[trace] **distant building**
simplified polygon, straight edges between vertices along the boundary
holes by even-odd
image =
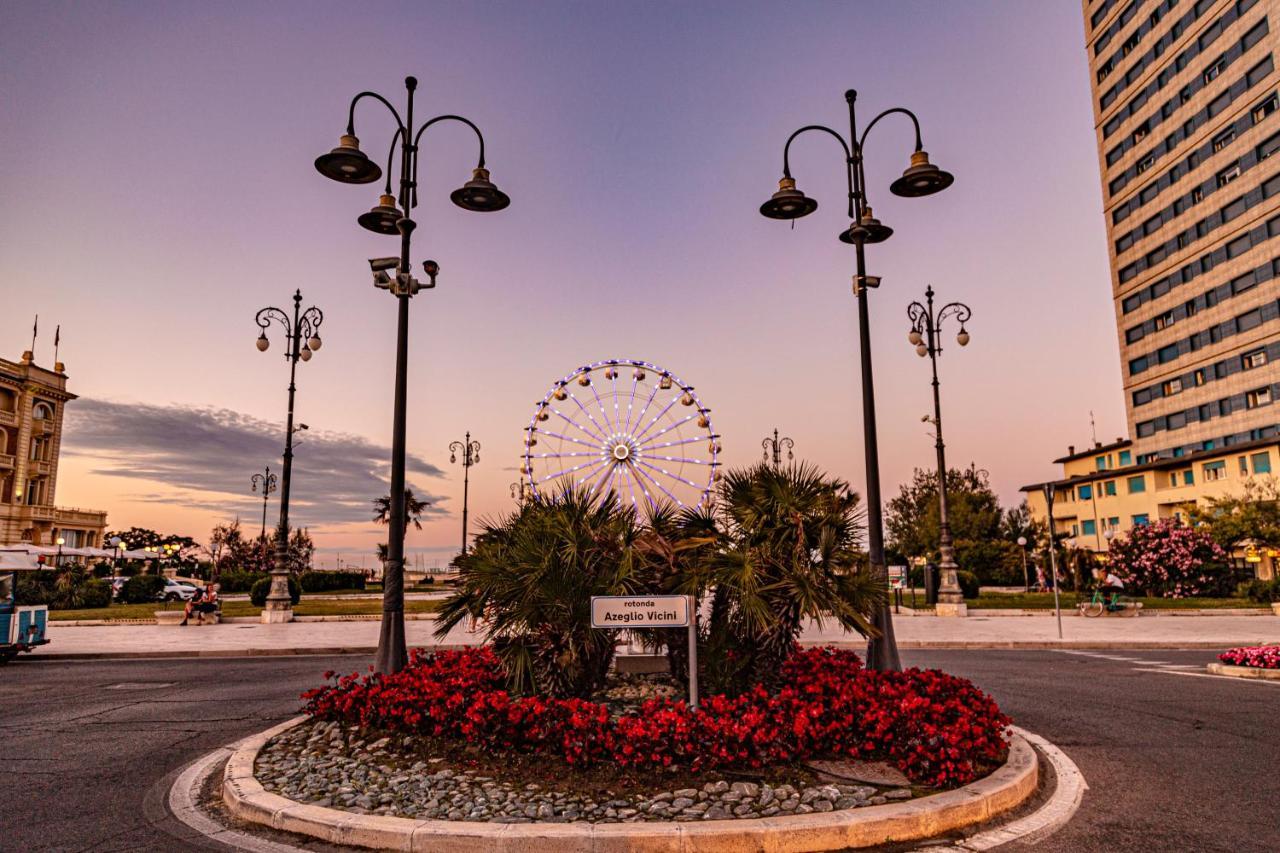
[[[1110,453],[1127,473],[1114,472],[1121,492],[1128,477],[1144,477],[1150,492],[1128,512],[1118,511],[1121,530],[1142,516],[1157,518],[1156,507],[1138,505],[1171,486],[1154,482],[1161,475],[1194,469],[1194,481],[1177,487],[1188,502],[1232,485],[1240,459],[1267,453],[1273,465],[1280,427],[1280,223],[1280,89],[1274,50],[1280,42],[1280,0],[1084,0],[1083,6],[1127,423],[1132,441],[1061,458],[1067,476]],[[1227,476],[1206,481],[1202,465],[1220,463]]]
[[[107,518],[104,511],[63,508],[54,505],[65,405],[77,396],[66,391],[66,377],[62,363],[55,364],[52,371],[35,365],[28,350],[18,364],[0,358],[0,544],[25,543],[52,546],[60,536],[68,547],[102,547]]]

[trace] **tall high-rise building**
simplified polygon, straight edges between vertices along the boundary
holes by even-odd
[[[1144,463],[1274,437],[1280,424],[1280,335],[1280,155],[1280,83],[1275,54],[1280,41],[1280,0],[1083,0],[1085,24],[1127,419],[1135,463]]]

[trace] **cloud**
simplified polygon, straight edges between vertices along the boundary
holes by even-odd
[[[260,512],[261,499],[250,493],[250,476],[268,464],[279,475],[284,426],[225,409],[121,403],[83,398],[68,410],[62,454],[89,458],[96,464],[91,473],[167,485],[183,491],[184,505],[253,519]],[[388,492],[390,450],[358,435],[308,430],[296,437],[290,500],[291,520],[299,526],[371,521],[371,500]],[[444,471],[419,456],[408,454],[405,474],[416,495],[433,503],[427,515],[447,515],[438,505],[446,498],[428,493],[413,483],[413,477],[442,478]],[[174,495],[143,491],[130,497],[141,501],[172,502]]]

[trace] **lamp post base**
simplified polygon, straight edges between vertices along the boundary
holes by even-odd
[[[290,599],[286,598],[282,601],[267,600],[261,614],[261,624],[281,624],[293,621],[293,613]]]
[[[962,601],[958,603],[954,602],[946,602],[939,600],[935,606],[935,615],[942,617],[967,617],[967,604]]]

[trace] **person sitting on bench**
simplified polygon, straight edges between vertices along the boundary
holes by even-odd
[[[210,584],[202,590],[198,590],[187,603],[183,620],[180,625],[186,626],[192,613],[196,614],[198,624],[203,624],[205,613],[214,614],[219,610],[218,595],[218,584]]]

